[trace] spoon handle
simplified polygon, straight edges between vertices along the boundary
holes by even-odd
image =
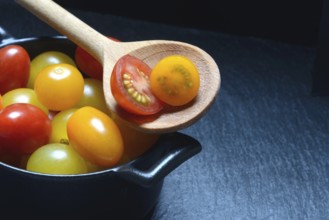
[[[95,30],[67,11],[56,3],[50,0],[16,0],[16,2],[25,8],[38,17],[43,21],[48,24],[56,30],[62,34],[66,36],[75,43],[93,55],[99,62],[103,63],[104,46],[109,43],[109,39],[104,36]]]

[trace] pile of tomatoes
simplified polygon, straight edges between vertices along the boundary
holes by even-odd
[[[18,45],[10,45],[0,49],[0,161],[35,172],[54,174],[75,174],[91,172],[111,167],[138,157],[157,141],[159,135],[142,133],[127,126],[107,108],[103,92],[102,77],[102,66],[82,48],[77,47],[74,59],[59,51],[48,51],[40,54],[32,59],[24,48]],[[176,106],[186,104],[196,96],[199,85],[199,77],[196,67],[186,57],[176,56],[168,57],[161,61],[152,69],[140,60],[127,54],[117,62],[113,70],[110,84],[113,95],[121,107],[131,113],[141,115],[149,115],[158,113],[166,104]],[[177,77],[173,72],[179,72]]]

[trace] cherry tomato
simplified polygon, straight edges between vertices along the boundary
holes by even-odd
[[[104,94],[102,81],[96,79],[90,78],[85,78],[84,81],[84,92],[82,97],[75,107],[78,108],[86,106],[89,106],[94,107],[101,111],[105,113],[110,114],[110,111],[107,106],[106,103]]]
[[[67,122],[68,120],[71,116],[77,109],[78,108],[73,108],[65,110],[64,110],[56,114],[53,118],[51,122],[52,128],[52,130],[49,142],[52,143],[58,143],[69,144],[69,142],[67,134]]]
[[[86,51],[80,47],[77,47],[75,53],[75,61],[78,67],[82,72],[86,74],[90,77],[97,79],[101,81],[103,80],[103,68],[101,64],[92,56]],[[115,41],[120,41],[117,39],[112,37],[108,37],[111,39]]]
[[[26,50],[22,47],[17,45],[10,45],[0,49],[0,93],[3,94],[11,90],[18,88],[25,87],[27,84],[29,76],[30,64],[30,59],[29,55]]]
[[[160,111],[163,107],[163,103],[156,98],[152,93],[150,87],[149,81],[149,77],[151,72],[151,68],[149,66],[139,59],[130,55],[124,55],[115,65],[111,77],[110,81],[111,89],[113,95],[119,105],[128,112],[140,115],[149,115],[154,114]]]
[[[145,133],[141,132],[126,125],[124,121],[120,118],[115,115],[112,115],[112,118],[119,128],[122,136],[123,137],[124,147],[124,157],[121,159],[125,161],[125,162],[136,158],[144,153],[158,140],[160,136],[159,134]]]
[[[3,106],[5,107],[11,104],[18,103],[28,103],[36,106],[37,107],[38,107],[47,114],[49,113],[48,109],[42,104],[40,102],[37,98],[36,94],[35,94],[34,90],[27,88],[19,88],[10,91],[3,95]]]
[[[34,152],[32,154],[28,160],[27,163],[26,169],[30,171],[42,173],[53,174],[78,174],[87,173],[87,167],[85,161],[71,146],[58,143],[48,144],[43,146],[39,148]]]
[[[3,147],[3,150],[9,153],[20,154],[20,155],[32,153],[35,150],[45,144],[48,143],[51,132],[51,123],[47,115],[39,108],[33,105],[24,103],[16,103],[6,107],[0,111],[0,139],[1,147]]]
[[[38,98],[42,104],[51,110],[59,111],[74,107],[79,101],[83,94],[84,86],[84,81],[83,77],[80,72],[77,68],[69,64],[54,64],[43,69],[38,75],[36,79],[34,89]]]
[[[67,55],[64,53],[57,51],[46,51],[36,56],[36,57],[32,59],[31,64],[30,70],[30,74],[27,86],[28,87],[32,89],[34,88],[34,83],[37,76],[45,67],[55,64],[65,63],[70,64],[74,66],[76,66],[76,65],[72,58]]]
[[[199,89],[200,81],[199,74],[197,69],[195,65],[187,58],[183,56],[176,55],[172,55],[164,58],[153,68],[150,78],[150,82],[152,91],[159,99],[168,104],[174,106],[180,106],[186,104],[196,97]]]
[[[0,111],[3,107],[3,102],[1,94],[0,95]]]
[[[87,106],[88,107],[83,107],[74,112],[73,114],[69,119],[67,125],[67,132],[70,144],[78,153],[93,164],[105,167],[110,167],[116,165],[123,153],[123,140],[119,129],[117,126],[109,116],[95,108]]]

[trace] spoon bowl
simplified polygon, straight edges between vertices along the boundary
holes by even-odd
[[[216,63],[210,55],[203,50],[193,45],[182,42],[162,40],[139,41],[133,42],[116,42],[101,34],[77,18],[72,14],[51,0],[15,0],[17,2],[42,20],[67,37],[76,44],[83,48],[96,58],[103,66],[103,89],[107,105],[111,112],[122,119],[131,126],[141,131],[151,133],[166,133],[176,131],[188,127],[194,123],[204,115],[214,101],[220,86],[220,75],[218,67]],[[151,68],[161,59],[170,55],[182,55],[190,59],[196,66],[200,75],[200,88],[197,96],[192,102],[180,107],[167,107],[159,113],[151,116],[139,116],[128,113],[120,108],[112,95],[110,87],[110,79],[113,68],[115,64],[125,54],[129,54],[138,58],[148,64]]]

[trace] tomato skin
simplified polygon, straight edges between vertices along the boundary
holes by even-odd
[[[37,98],[36,94],[35,94],[34,90],[33,90],[29,88],[19,88],[10,91],[3,95],[3,106],[5,107],[11,104],[18,103],[27,103],[32,104],[38,107],[42,110],[47,114],[49,114],[49,112],[47,108],[43,105],[40,102]]]
[[[29,55],[26,50],[22,47],[18,45],[10,45],[0,49],[0,93],[3,94],[9,91],[17,88],[21,88],[26,86],[28,81],[30,68],[30,59]]]
[[[124,121],[119,117],[118,117],[114,114],[113,113],[112,117],[114,121],[117,125],[119,128],[123,138],[124,146],[124,156],[121,160],[122,162],[126,162],[136,158],[144,153],[149,149],[150,149],[155,142],[159,139],[160,135],[161,134],[145,133],[141,132],[126,125]]]
[[[103,68],[101,64],[92,56],[86,51],[82,48],[78,46],[75,51],[75,61],[79,69],[84,73],[90,77],[93,78],[97,79],[101,81],[103,80]],[[121,41],[117,39],[112,37],[108,37],[111,39],[114,41],[120,42],[118,41]]]
[[[75,150],[87,160],[96,165],[106,167],[112,167],[119,161],[123,153],[123,140],[119,129],[117,126],[109,116],[95,108],[87,106],[79,109],[72,114],[67,123],[67,133],[70,144]]]
[[[49,142],[52,143],[56,143],[69,144],[68,136],[67,135],[67,131],[66,126],[67,128],[67,122],[71,116],[77,109],[78,108],[72,108],[68,109],[61,111],[54,116],[51,121],[52,129],[52,130]]]
[[[71,57],[70,57],[64,53],[57,51],[48,51],[41,53],[32,59],[30,65],[30,72],[29,79],[27,85],[29,88],[33,89],[34,87],[35,80],[37,76],[42,70],[48,66],[55,64],[65,63],[70,64],[74,66],[76,66],[76,65]]]
[[[0,111],[3,107],[3,102],[1,94],[0,95]]]
[[[196,97],[199,89],[200,83],[200,79],[198,71],[196,66],[187,58],[183,56],[177,55],[172,55],[162,59],[156,64],[151,73],[150,80],[150,85],[153,93],[161,100],[167,104],[174,106],[181,106],[186,104]]]
[[[32,154],[28,160],[27,163],[26,169],[30,171],[42,173],[67,175],[72,174],[80,174],[87,173],[87,168],[85,160],[74,150],[71,146],[58,143],[53,143],[51,144],[43,145],[34,152]]]
[[[110,115],[110,111],[108,108],[106,103],[104,94],[102,81],[96,79],[90,78],[85,78],[84,81],[84,91],[83,95],[80,100],[75,106],[76,108],[80,108],[85,106],[89,106],[94,107],[103,112]]]
[[[126,55],[118,60],[113,69],[110,81],[111,90],[114,97],[120,107],[131,113],[139,115],[151,115],[157,113],[162,110],[163,106],[164,106],[162,102],[154,96],[151,90],[149,82],[149,77],[152,71],[150,67],[145,63],[139,59],[130,55]]]
[[[43,69],[38,75],[35,81],[35,85],[34,89],[37,96],[40,102],[50,110],[59,111],[74,107],[79,101],[83,94],[84,86],[84,81],[83,77],[80,72],[77,68],[69,64],[54,64]]]
[[[29,154],[41,146],[47,143],[49,139],[51,131],[51,125],[50,121],[48,117],[42,110],[35,106],[30,104],[22,103],[16,103],[6,107],[0,111],[0,142],[3,150],[10,154],[16,154],[20,155]]]

